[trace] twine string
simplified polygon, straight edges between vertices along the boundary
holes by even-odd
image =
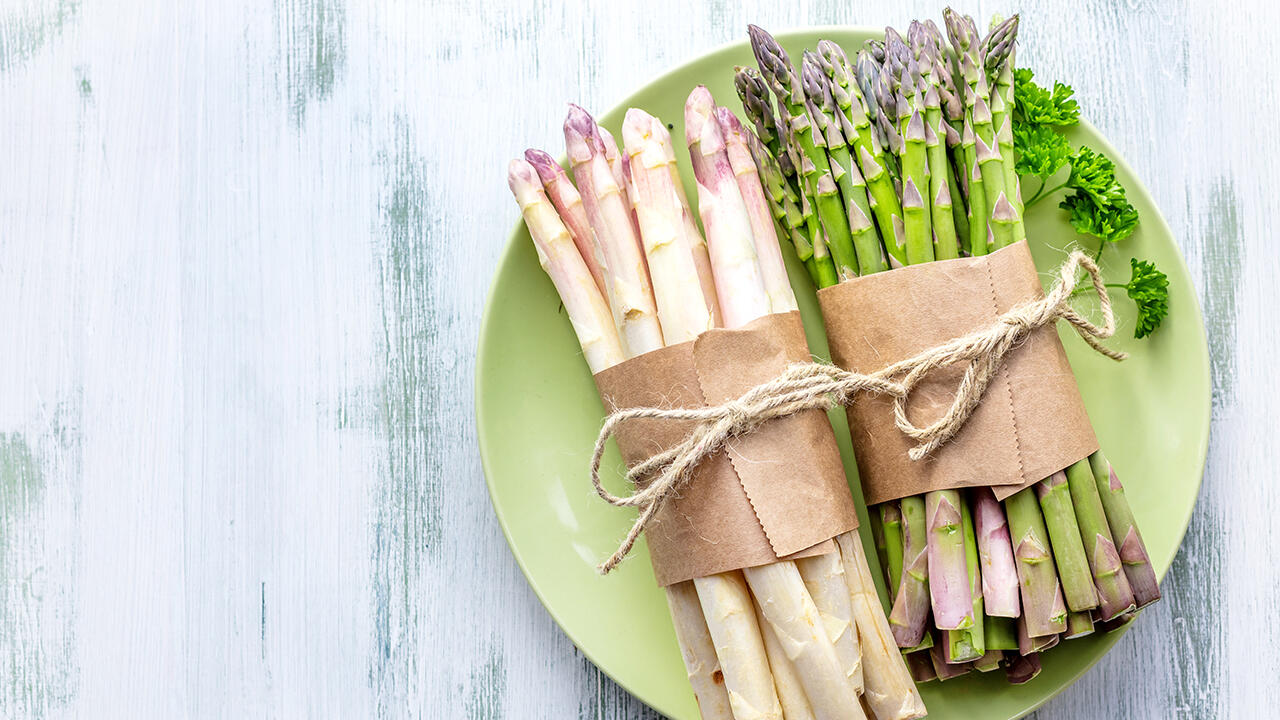
[[[1090,347],[1113,360],[1124,360],[1128,355],[1101,344],[1115,333],[1114,312],[1097,264],[1084,252],[1074,251],[1059,269],[1056,282],[1044,298],[1015,307],[987,326],[870,373],[851,372],[825,363],[794,363],[775,379],[751,388],[738,397],[716,405],[698,408],[635,407],[618,410],[607,417],[600,431],[591,460],[590,475],[595,492],[613,507],[637,507],[641,512],[617,550],[597,568],[605,575],[624,559],[658,510],[692,478],[694,469],[707,458],[723,449],[731,439],[747,434],[768,421],[812,409],[825,410],[850,404],[861,393],[892,396],[895,426],[918,443],[907,453],[913,462],[923,459],[953,437],[970,417],[1007,356],[1033,332],[1060,319],[1067,321]],[[685,439],[635,465],[626,475],[638,488],[630,495],[618,496],[605,489],[600,479],[600,467],[606,444],[622,424],[637,419],[695,423]],[[953,366],[965,367],[946,414],[921,428],[909,418],[908,407],[913,389],[938,370]],[[1099,300],[1102,325],[1095,324],[1069,306],[1080,269],[1085,271]]]

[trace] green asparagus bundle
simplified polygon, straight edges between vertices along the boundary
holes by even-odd
[[[972,19],[945,11],[946,37],[933,22],[912,22],[905,35],[891,29],[850,56],[837,44],[825,39],[796,62],[763,28],[748,27],[757,68],[735,68],[735,85],[753,131],[748,139],[773,215],[817,288],[901,266],[990,253],[1026,238],[1023,212],[1056,190],[1044,182],[1070,163],[1072,176],[1060,186],[1073,192],[1062,204],[1076,230],[1102,238],[1103,247],[1128,235],[1136,221],[1109,162],[1087,147],[1073,152],[1057,132],[1077,117],[1069,89],[1047,92],[1033,85],[1029,72],[1014,69],[1019,17],[995,21],[984,35]],[[918,680],[955,677],[972,667],[985,672],[1004,662],[1010,682],[1026,682],[1039,672],[1038,652],[1122,620],[1160,596],[1151,564],[1115,473],[1100,452],[1000,502],[985,488],[937,491],[882,504],[873,513],[877,543],[889,582],[891,630]],[[1134,260],[1134,279],[1121,287],[1140,304],[1139,337],[1155,329],[1167,308],[1162,275],[1149,264]],[[1039,189],[1024,203],[1023,177],[1039,178]]]

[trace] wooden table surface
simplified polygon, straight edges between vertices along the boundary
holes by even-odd
[[[594,668],[563,635],[525,584],[489,506],[475,441],[471,380],[479,319],[495,262],[518,215],[505,184],[506,161],[528,146],[558,147],[565,101],[603,111],[661,70],[744,34],[748,20],[776,29],[808,24],[905,25],[912,17],[940,17],[940,3],[810,2],[383,3],[308,0],[117,3],[98,0],[0,0],[0,628],[0,717],[218,717],[631,718],[651,713]],[[1035,715],[1039,719],[1264,717],[1280,706],[1277,567],[1268,554],[1279,537],[1276,423],[1280,402],[1272,361],[1280,352],[1273,320],[1280,193],[1266,182],[1279,176],[1276,5],[1255,0],[1241,3],[1061,0],[1023,7],[1021,63],[1074,84],[1084,110],[1146,181],[1179,240],[1203,303],[1213,358],[1213,436],[1200,504],[1159,604],[1085,677]],[[1017,8],[985,2],[961,8],[983,16]]]

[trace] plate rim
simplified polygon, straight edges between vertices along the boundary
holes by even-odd
[[[501,270],[511,261],[523,227],[523,220],[518,216],[493,267],[485,296],[477,339],[473,381],[473,400],[477,443],[489,501],[505,540],[526,582],[559,629],[596,668],[642,703],[667,716],[662,698],[647,699],[638,695],[629,684],[598,663],[594,652],[581,644],[565,626],[560,613],[549,604],[543,590],[531,574],[525,557],[511,536],[505,513],[497,496],[489,459],[490,449],[484,430],[486,416],[482,399],[486,385],[479,361],[491,343],[492,321]],[[1205,414],[1199,424],[1199,466],[1195,484],[1196,498],[1180,521],[1181,525],[1159,580],[1163,581],[1180,551],[1202,492],[1212,426],[1212,369],[1202,303],[1181,246],[1147,186],[1133,170],[1127,159],[1093,123],[1081,116],[1078,123],[1099,140],[1100,150],[1115,162],[1117,167],[1140,193],[1151,200],[1160,232],[1172,239],[1178,270],[1189,280],[1198,333],[1198,358],[1203,368]],[[633,87],[598,117],[603,117],[625,109],[626,101],[650,86],[662,83],[704,61],[710,56],[746,45],[749,40],[739,39],[712,46]],[[1105,649],[1043,698],[1013,716],[1010,720],[1024,717],[1058,696],[1096,666],[1133,627],[1131,623],[1125,627],[1109,633],[1103,641]],[[850,24],[795,25],[769,32],[783,44],[796,35],[811,35],[827,32],[850,33],[879,33],[878,26]],[[555,157],[562,166],[566,155],[562,152]]]

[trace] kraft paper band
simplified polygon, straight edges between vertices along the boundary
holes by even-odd
[[[864,396],[846,408],[866,502],[873,504],[935,490],[990,485],[1001,500],[1098,450],[1098,444],[1055,327],[1051,325],[1039,328],[1007,356],[1004,367],[962,429],[944,445],[919,462],[910,460],[907,453],[915,443],[895,427],[891,397]],[[926,263],[856,278],[818,292],[834,364],[854,372],[869,373],[986,326],[1017,305],[1043,298],[1040,280],[1025,241],[984,256]],[[929,377],[913,392],[911,421],[923,426],[945,412],[954,400],[960,369],[951,367]]]
[[[736,438],[728,449],[699,464],[694,477],[672,501],[665,503],[644,531],[656,577],[661,586],[731,570],[834,551],[833,537],[857,527],[856,511],[829,421],[822,411],[812,410],[768,422],[752,433]],[[790,365],[811,360],[798,312],[765,316],[737,330],[712,329],[693,341],[647,353],[596,374],[595,380],[608,412],[631,407],[703,407],[733,399],[754,386],[773,380]],[[683,440],[693,423],[637,419],[620,426],[616,441],[626,463],[631,467]]]

